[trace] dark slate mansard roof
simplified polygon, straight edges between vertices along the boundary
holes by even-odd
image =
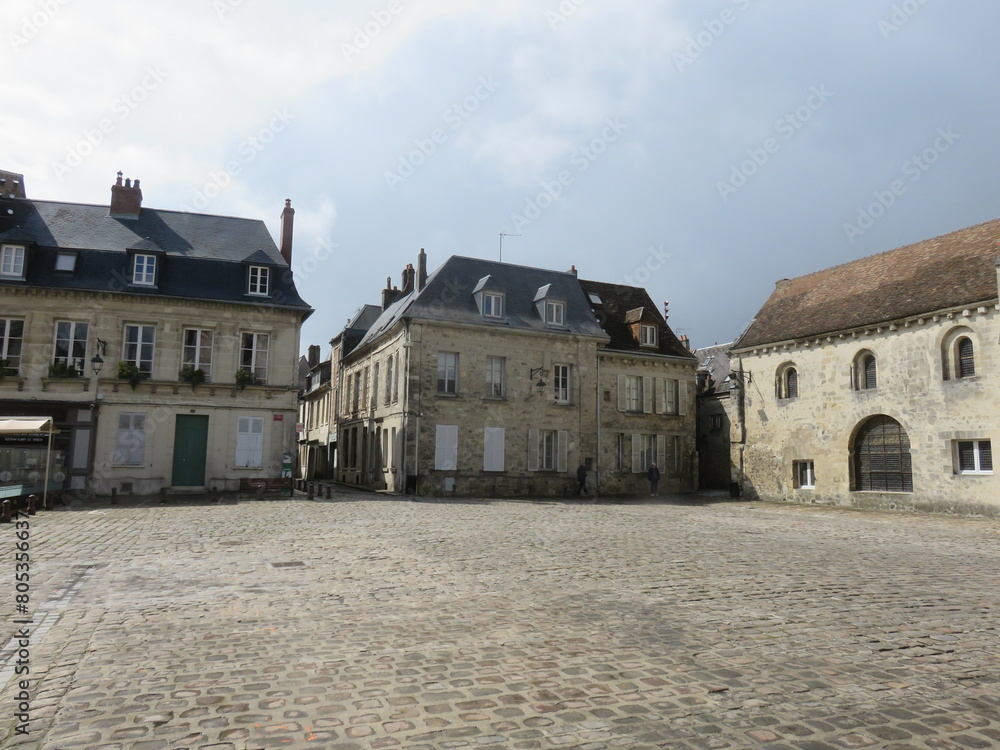
[[[111,218],[108,206],[19,199],[0,201],[0,241],[28,245],[26,280],[6,283],[57,289],[118,292],[159,297],[172,297],[270,305],[298,309],[307,316],[312,310],[296,291],[291,272],[262,221],[256,220],[142,208],[137,219]],[[165,261],[159,266],[156,288],[130,286],[129,250],[163,254]],[[247,274],[237,267],[249,263],[272,267],[269,297],[247,296]],[[75,272],[54,272],[57,250],[73,250],[78,254]]]
[[[747,329],[732,346],[736,350],[897,320],[962,306],[996,302],[998,295],[996,268],[1000,239],[999,219],[983,224],[792,279],[779,281],[774,291]]]

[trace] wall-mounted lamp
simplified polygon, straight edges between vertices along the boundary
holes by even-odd
[[[94,356],[91,360],[91,367],[94,375],[98,376],[103,368],[104,362],[99,354]]]
[[[107,341],[103,340],[98,337],[96,341],[97,348],[98,350],[97,355],[104,355],[106,352]]]
[[[539,393],[546,387],[546,383],[541,379],[541,374],[544,370],[544,367],[540,367],[536,368],[533,368],[530,370],[529,379],[534,381],[536,374],[539,378],[535,385],[538,389]]]

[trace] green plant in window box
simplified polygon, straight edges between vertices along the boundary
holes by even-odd
[[[206,381],[206,376],[205,371],[199,368],[197,369],[191,366],[185,366],[180,372],[180,377],[182,381],[190,383],[193,390]]]
[[[247,385],[251,385],[256,383],[256,379],[253,372],[247,368],[241,368],[236,371],[235,377],[236,383],[241,390]]]
[[[17,370],[10,367],[10,361],[6,359],[0,359],[0,380],[2,380],[5,376],[10,375],[17,375]]]
[[[75,366],[66,362],[59,362],[49,366],[49,378],[76,378],[81,376]]]
[[[117,368],[117,377],[128,382],[133,390],[137,387],[138,383],[144,378],[138,367],[133,362],[126,360],[119,360]]]

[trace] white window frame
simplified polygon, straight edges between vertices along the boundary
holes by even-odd
[[[118,426],[116,434],[115,450],[112,456],[112,466],[141,466],[145,465],[146,425],[146,414],[126,412],[118,414]]]
[[[646,347],[658,347],[658,331],[656,325],[644,324],[640,324],[640,345]]]
[[[56,320],[54,328],[53,337],[53,357],[52,364],[62,364],[75,367],[80,376],[86,376],[86,367],[87,361],[86,357],[89,334],[89,323],[77,321]],[[67,356],[59,356],[58,351],[60,341],[65,341],[67,345]],[[68,326],[68,337],[60,337],[60,326]],[[78,356],[73,356],[76,345],[82,343],[83,352]]]
[[[438,352],[438,359],[437,382],[437,394],[457,395],[458,391],[458,376],[459,354],[455,352]]]
[[[236,451],[234,464],[235,468],[263,468],[264,417],[248,416],[239,416],[237,424]]]
[[[794,485],[796,489],[815,489],[816,484],[815,479],[815,461],[810,459],[808,460],[797,460],[793,462]]]
[[[555,472],[562,473],[568,471],[568,432],[564,430],[531,428],[528,432],[528,471]]]
[[[992,447],[990,439],[975,439],[971,440],[957,440],[953,441],[955,473],[962,475],[990,475],[994,474],[992,458]],[[971,444],[973,452],[973,468],[962,468],[962,446]],[[984,469],[983,453],[984,443],[989,455],[989,466]]]
[[[565,303],[561,301],[555,301],[545,300],[545,323],[548,325],[554,325],[561,326],[565,325]]]
[[[486,357],[486,374],[487,398],[502,399],[506,397],[506,380],[505,376],[506,362],[506,358],[502,357],[490,355]]]
[[[269,282],[270,272],[270,268],[266,266],[262,266],[250,265],[248,271],[248,294],[255,296],[268,296],[270,287]]]
[[[268,363],[270,347],[270,334],[266,333],[243,331],[240,337],[240,368],[251,370],[257,383],[267,383]]]
[[[3,245],[0,249],[0,277],[9,278],[24,279],[25,269],[26,250],[24,246],[14,245]]]
[[[495,292],[483,292],[482,305],[482,313],[484,318],[502,319],[504,314],[504,294]]]
[[[656,463],[662,475],[666,472],[666,436],[661,434],[636,433],[632,434],[632,473],[643,473],[647,472],[652,462]]]
[[[0,318],[0,359],[8,361],[5,374],[19,373],[23,347],[24,325],[25,321],[19,318]],[[20,324],[20,335],[12,335],[11,329],[16,324]],[[16,347],[11,346],[14,341],[18,342]],[[16,353],[11,353],[11,348],[16,348]]]
[[[553,364],[553,380],[554,396],[556,403],[567,404],[571,403],[572,395],[572,369],[570,364]]]
[[[135,253],[133,258],[132,279],[132,284],[138,286],[155,286],[158,261],[156,254],[140,253]]]
[[[379,382],[380,370],[380,365],[377,361],[373,366],[372,372],[371,395],[371,405],[373,408],[377,408],[378,404]]]
[[[141,374],[148,376],[152,375],[154,364],[156,336],[156,326],[145,324],[126,324],[124,326],[123,348],[122,360],[130,362],[135,365]],[[147,352],[143,351],[148,347],[148,358],[144,356]],[[146,340],[146,333],[150,333],[150,339]],[[136,336],[129,335],[134,332]]]
[[[214,342],[214,329],[186,328],[183,330],[182,353],[182,368],[190,367],[195,370],[201,369],[205,375],[206,382],[210,382],[212,374],[212,365]],[[190,334],[194,334],[194,343],[189,343]],[[204,340],[207,335],[207,344]]]
[[[392,402],[393,385],[394,363],[395,357],[391,353],[387,358],[386,362],[385,383],[385,389],[384,404],[388,405]]]

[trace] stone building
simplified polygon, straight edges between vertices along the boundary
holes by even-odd
[[[700,348],[694,352],[698,360],[697,408],[697,447],[699,459],[699,488],[714,490],[731,490],[738,481],[732,462],[732,415],[733,401],[731,397],[733,381],[730,375],[730,361],[728,350],[732,343]]]
[[[294,451],[299,330],[311,309],[298,295],[290,273],[293,210],[287,201],[282,215],[280,252],[261,221],[143,208],[139,181],[123,180],[120,172],[108,205],[81,204],[3,197],[0,206],[0,351],[4,376],[0,381],[0,415],[52,416],[58,428],[59,483],[66,489],[84,493],[149,493],[161,490],[236,489],[242,477],[279,476],[284,455]]]
[[[663,474],[663,491],[689,490],[692,486],[694,358],[685,353],[642,289],[641,298],[624,296],[625,288],[579,281],[575,272],[559,272],[454,256],[428,277],[423,250],[415,268],[407,266],[401,288],[383,291],[383,312],[341,362],[338,389],[338,480],[351,484],[431,495],[562,495],[575,490],[576,466],[589,465],[593,483],[610,492],[630,492],[644,486],[645,467],[654,460],[669,467]],[[621,328],[607,333],[598,317],[616,317],[622,307]]]
[[[749,497],[868,507],[993,514],[1000,510],[1000,483],[992,468],[992,441],[1000,436],[1000,399],[997,395],[997,342],[1000,337],[997,255],[1000,244],[1000,224],[998,220],[789,280],[782,280],[730,352],[739,384],[734,463],[740,467],[744,494]]]

